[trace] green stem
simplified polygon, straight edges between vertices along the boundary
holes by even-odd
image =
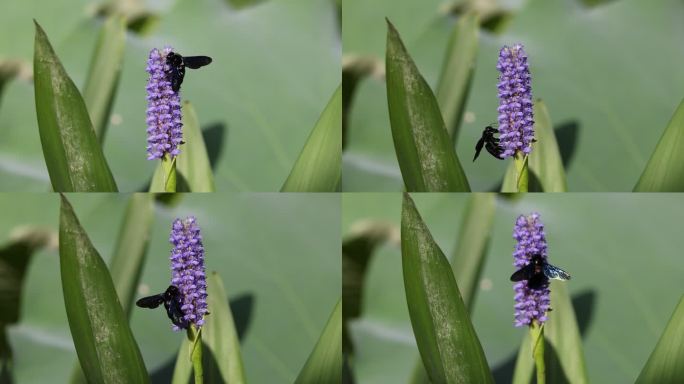
[[[193,366],[194,378],[194,384],[203,384],[202,350],[201,333],[201,328],[197,330],[193,324],[188,329],[187,335],[189,339],[192,343],[190,347],[190,358]]]
[[[537,377],[537,384],[545,384],[545,373],[544,350],[544,327],[535,320],[530,327],[530,333],[532,342],[532,346],[533,358],[535,362]]]
[[[176,192],[176,158],[171,159],[169,155],[165,154],[163,158],[161,159],[162,163],[162,167],[164,178],[164,192]]]
[[[528,157],[518,150],[515,155],[514,161],[516,170],[516,184],[519,192],[528,192]]]

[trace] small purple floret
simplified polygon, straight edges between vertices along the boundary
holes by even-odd
[[[522,268],[530,263],[533,255],[540,254],[545,262],[547,258],[547,244],[543,225],[539,218],[539,213],[533,213],[528,216],[521,215],[516,220],[513,237],[517,242],[513,256],[516,270]],[[546,314],[550,306],[550,291],[548,281],[543,284],[540,289],[529,289],[527,280],[523,280],[514,284],[515,296],[515,326],[519,327],[531,324],[534,319],[541,325],[547,320]]]
[[[519,151],[526,155],[531,152],[531,145],[534,138],[534,129],[533,106],[531,88],[531,78],[527,61],[527,56],[522,45],[517,44],[511,47],[504,46],[500,51],[497,67],[499,71],[498,94],[499,99],[498,116],[500,145],[504,151],[501,155],[505,158],[513,156]]]
[[[182,134],[181,101],[179,92],[174,92],[167,74],[170,66],[166,63],[166,57],[172,50],[169,46],[160,51],[155,48],[150,53],[146,70],[150,74],[146,88],[148,105],[147,112],[147,144],[148,160],[161,159],[167,154],[172,158],[177,156],[180,152],[178,147],[182,140]]]
[[[189,217],[184,220],[176,219],[173,224],[169,240],[174,246],[171,254],[172,284],[179,288],[182,298],[182,310],[184,314],[184,319],[190,324],[200,327],[205,323],[203,319],[207,311],[207,297],[204,261],[204,251],[200,229],[194,217]],[[174,330],[178,330],[178,327],[174,326]]]

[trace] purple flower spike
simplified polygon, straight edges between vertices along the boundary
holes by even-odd
[[[182,310],[185,321],[198,327],[202,326],[204,322],[203,318],[207,311],[207,305],[206,301],[207,295],[204,262],[204,251],[200,229],[194,217],[189,217],[184,220],[176,219],[173,224],[169,240],[174,246],[171,254],[172,284],[178,287],[181,294]],[[179,330],[179,327],[174,326],[174,330]]]
[[[540,220],[538,212],[527,216],[521,215],[516,220],[513,237],[517,242],[513,255],[515,269],[520,269],[531,263],[533,255],[540,255],[543,261],[547,261],[547,245],[543,225]],[[550,292],[548,278],[536,289],[529,288],[527,279],[514,283],[515,297],[515,327],[530,325],[535,320],[542,325],[547,319],[546,314],[550,306]]]
[[[497,67],[500,73],[498,85],[498,95],[499,99],[498,116],[500,145],[503,150],[502,157],[514,156],[516,152],[520,151],[526,155],[531,152],[531,144],[534,138],[534,131],[533,106],[531,90],[531,78],[527,61],[527,56],[522,45],[517,44],[512,47],[504,46],[500,51]]]
[[[150,75],[146,86],[148,106],[147,111],[147,144],[148,160],[161,159],[167,154],[172,158],[177,156],[180,152],[178,147],[182,140],[181,100],[179,92],[174,92],[167,74],[169,70],[169,66],[166,61],[166,57],[172,50],[169,46],[162,51],[153,48],[150,53],[146,70]]]

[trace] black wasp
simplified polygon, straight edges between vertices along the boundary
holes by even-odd
[[[549,279],[570,280],[571,276],[565,271],[546,262],[540,254],[534,254],[529,264],[518,270],[511,275],[510,280],[514,282],[525,280],[527,280],[528,287],[535,290],[542,288]]]
[[[476,152],[473,159],[473,163],[477,159],[483,147],[484,146],[489,153],[496,158],[503,159],[501,155],[503,153],[503,149],[499,143],[499,139],[493,136],[498,131],[491,126],[487,126],[483,131],[482,136],[479,140],[476,145]]]
[[[181,294],[178,288],[174,285],[170,285],[165,292],[155,295],[141,298],[136,303],[137,307],[154,309],[163,303],[168,316],[172,323],[180,328],[187,328],[188,325],[184,318],[184,315],[181,308],[182,305],[181,300]]]
[[[193,69],[198,69],[211,63],[212,59],[207,56],[194,56],[184,57],[179,54],[172,51],[167,55],[166,60],[170,68],[166,74],[171,82],[173,91],[178,92],[183,81],[185,73],[185,67]]]

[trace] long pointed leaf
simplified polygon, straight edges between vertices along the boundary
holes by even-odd
[[[183,104],[183,133],[185,144],[182,144],[180,148],[181,153],[178,155],[176,163],[178,183],[177,188],[179,192],[215,192],[215,187],[214,178],[198,118],[194,108],[190,102],[186,101]]]
[[[190,359],[190,352],[191,342],[187,337],[183,337],[177,356],[172,379],[171,384],[188,384],[192,373],[192,363]]]
[[[202,341],[204,345],[204,378],[207,383],[221,383],[242,384],[246,383],[239,341],[237,333],[222,279],[215,271],[209,275],[207,293],[208,303],[211,313],[206,317],[205,324],[202,330]]]
[[[529,169],[531,172],[529,190],[532,191],[555,192],[567,192],[567,187],[565,173],[560,152],[553,128],[548,109],[543,101],[538,99],[534,102],[535,130],[535,137],[537,142],[533,144],[533,150],[528,159]]]
[[[470,313],[472,313],[477,286],[480,280],[482,270],[485,260],[491,232],[494,220],[494,215],[496,206],[495,195],[490,193],[474,193],[471,197],[462,221],[455,248],[451,258],[452,270],[463,298],[464,304]],[[423,383],[429,383],[429,379],[420,359],[414,369],[410,383],[414,384]]]
[[[139,283],[150,237],[153,219],[153,207],[154,195],[146,193],[137,193],[131,195],[119,232],[114,253],[110,263],[111,275],[120,301],[126,317],[130,319],[132,306],[135,296],[135,292]],[[80,365],[76,364],[72,372],[70,383],[77,384],[87,382],[82,372]]]
[[[486,254],[494,221],[494,217],[496,206],[495,195],[491,193],[477,193],[472,195],[461,224],[455,249],[451,258],[452,268],[455,277],[466,307],[471,313],[484,262],[486,258]]]
[[[386,81],[388,106],[394,146],[406,189],[412,192],[426,192],[471,191],[468,182],[459,162],[448,134],[436,99],[429,86],[418,70],[403,44],[398,33],[392,24],[388,21],[388,29],[386,55]]]
[[[77,88],[67,74],[53,50],[44,31],[36,22],[34,61],[34,78],[36,110],[43,153],[53,189],[60,192],[76,191],[81,192],[117,192],[116,185],[92,126],[86,105]]]
[[[436,92],[436,96],[443,116],[446,128],[452,140],[456,142],[459,131],[473,76],[478,48],[479,18],[475,12],[471,11],[460,17],[453,30],[447,50]]]
[[[149,191],[151,193],[159,193],[176,192],[177,182],[177,171],[176,167],[178,156],[172,160],[167,160],[168,156],[163,159],[158,161],[157,167],[156,167],[150,184]]]
[[[78,357],[87,380],[93,382],[147,383],[149,379],[141,354],[130,329],[110,275],[104,262],[93,246],[78,220],[70,204],[65,197],[61,196],[59,236],[61,278],[67,315],[72,336]]]
[[[126,24],[123,16],[115,14],[109,17],[103,25],[92,57],[86,82],[83,91],[83,97],[86,103],[94,129],[100,143],[103,143],[111,110],[117,89],[123,61],[126,35]]]
[[[581,337],[574,310],[565,282],[551,281],[551,305],[554,310],[547,314],[548,320],[544,326],[545,347],[546,377],[548,383],[588,383],[588,378],[585,363]],[[513,384],[529,384],[534,372],[534,362],[532,356],[530,335],[528,331],[522,342],[516,363]]]
[[[405,192],[403,201],[401,225],[401,244],[404,281],[408,308],[414,333],[422,360],[431,381],[437,383],[494,383],[483,350],[473,326],[447,259],[432,237],[410,197]]]
[[[110,264],[111,275],[119,298],[125,313],[129,316],[142,272],[151,233],[154,215],[153,208],[154,195],[146,193],[137,193],[131,195],[119,232],[114,252]]]
[[[511,161],[506,169],[503,180],[501,188],[501,192],[506,193],[517,193],[517,178],[515,164]]]
[[[641,372],[636,382],[637,384],[656,383],[680,383],[684,382],[684,338],[684,296],[682,296],[658,342]]]
[[[634,192],[680,192],[684,191],[684,98],[674,114],[658,143],[639,180],[634,188]]]
[[[294,384],[307,384],[328,383],[330,384],[341,383],[342,377],[342,299],[340,298],[335,306],[321,335],[313,350],[299,374]]]
[[[340,84],[334,93],[313,129],[281,190],[283,192],[336,192],[340,186],[342,145],[342,88]]]

